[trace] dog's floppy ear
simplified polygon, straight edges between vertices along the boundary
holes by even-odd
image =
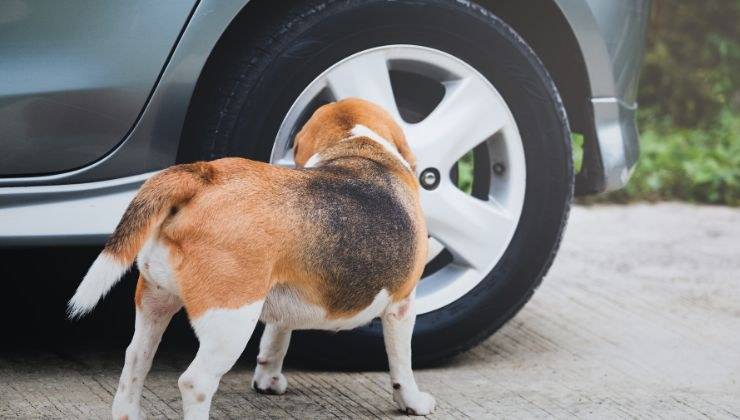
[[[299,151],[299,147],[301,143],[301,137],[305,134],[303,129],[298,132],[294,138],[293,145],[293,157],[296,167],[303,167],[306,159],[302,159]]]
[[[322,126],[316,122],[316,120],[313,116],[301,129],[294,137],[293,152],[294,162],[298,168],[304,167],[306,163],[317,150],[320,147]],[[315,115],[319,112],[317,111],[314,115]]]
[[[333,111],[336,103],[329,103],[317,108],[295,137],[293,146],[294,160],[297,167],[303,167],[313,155],[332,145],[341,139],[346,130],[341,126],[336,123],[336,119]]]

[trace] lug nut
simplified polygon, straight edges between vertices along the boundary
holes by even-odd
[[[492,168],[495,175],[501,176],[505,171],[505,167],[503,163],[495,163]]]
[[[440,175],[439,171],[435,168],[427,168],[421,172],[419,179],[420,183],[422,187],[428,190],[433,190],[439,185],[440,181]]]

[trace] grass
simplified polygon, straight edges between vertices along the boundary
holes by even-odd
[[[462,158],[458,160],[457,165],[458,174],[457,175],[457,187],[467,194],[471,194],[472,190],[474,175],[474,156],[472,150],[465,154]]]
[[[633,176],[625,189],[597,197],[590,201],[601,201],[621,203],[640,200],[647,201],[678,200],[692,202],[740,206],[740,117],[728,111],[721,114],[717,121],[706,128],[675,128],[666,123],[656,124],[642,131],[640,139],[640,158]]]

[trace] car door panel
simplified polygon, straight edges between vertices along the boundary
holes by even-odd
[[[98,159],[116,146],[132,127],[144,106],[197,0],[145,0],[113,1],[85,0],[58,1],[52,0],[7,0],[0,3],[0,120],[3,128],[0,132],[0,175],[26,175],[54,173],[78,168]]]

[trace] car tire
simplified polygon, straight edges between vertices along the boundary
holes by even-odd
[[[526,191],[519,221],[510,243],[496,265],[473,289],[449,305],[417,317],[413,341],[414,362],[417,366],[431,364],[466,350],[486,339],[516,314],[530,298],[553,261],[567,219],[574,183],[569,129],[564,109],[554,83],[533,51],[509,26],[485,9],[471,2],[440,0],[366,0],[330,1],[285,1],[273,7],[258,3],[227,33],[210,60],[209,68],[199,84],[189,115],[179,161],[213,159],[226,156],[241,156],[268,161],[281,122],[296,98],[315,77],[330,66],[356,52],[383,45],[410,44],[437,49],[462,59],[487,78],[505,100],[516,122],[522,141],[526,163]],[[369,325],[350,331],[331,333],[308,331],[294,333],[289,357],[307,359],[337,368],[361,368],[386,366],[380,321],[376,320]]]

